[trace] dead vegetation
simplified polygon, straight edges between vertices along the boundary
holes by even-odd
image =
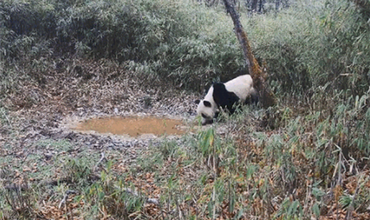
[[[207,218],[228,219],[232,218],[251,219],[289,219],[291,215],[305,220],[305,216],[321,216],[320,219],[342,219],[348,216],[357,219],[369,219],[367,200],[369,183],[366,159],[357,156],[358,162],[349,159],[344,152],[333,149],[336,144],[343,145],[340,133],[330,142],[324,142],[327,136],[321,136],[331,127],[330,118],[318,117],[314,120],[294,117],[289,106],[267,115],[265,111],[247,108],[242,112],[207,130],[186,135],[182,138],[158,140],[125,140],[117,136],[78,133],[65,127],[64,118],[84,118],[106,115],[128,115],[132,113],[189,116],[194,114],[194,95],[182,93],[168,87],[157,86],[112,63],[75,60],[56,73],[52,69],[42,85],[30,82],[24,83],[21,91],[10,94],[4,103],[7,110],[2,110],[1,155],[1,204],[3,218],[40,218],[83,219],[88,218],[111,219],[162,219]],[[80,67],[83,74],[92,75],[91,79],[76,75],[73,70],[75,65]],[[331,157],[334,165],[319,163]],[[148,97],[152,100],[149,106],[145,101]]]
[[[314,1],[313,5],[287,9],[287,13],[249,17],[243,24],[248,28],[257,55],[268,60],[271,85],[278,98],[276,106],[265,109],[247,107],[233,116],[225,116],[213,126],[180,137],[156,139],[127,139],[112,135],[85,134],[69,130],[67,125],[69,121],[102,116],[126,116],[134,114],[193,118],[195,107],[196,91],[219,76],[222,81],[232,78],[243,62],[235,38],[230,32],[231,23],[225,12],[184,1],[160,0],[139,0],[140,4],[133,5],[133,1],[106,2],[102,1],[80,2],[62,1],[17,1],[7,0],[0,3],[1,14],[0,27],[0,204],[0,219],[271,219],[369,219],[369,161],[370,143],[369,77],[368,70],[369,45],[367,14],[356,13],[358,8],[343,0],[336,1],[329,7],[320,1]]]
[[[167,87],[159,86],[154,82],[139,78],[133,73],[118,65],[104,61],[94,62],[79,60],[67,61],[57,69],[51,69],[48,75],[44,75],[44,79],[42,84],[29,81],[22,82],[20,89],[8,95],[3,104],[8,110],[2,112],[1,141],[1,189],[3,201],[2,206],[8,204],[10,209],[5,208],[2,214],[6,219],[17,212],[16,216],[24,218],[58,218],[63,217],[76,219],[82,212],[84,205],[83,201],[75,202],[71,199],[82,192],[66,189],[56,193],[54,187],[74,187],[82,181],[89,186],[101,178],[101,173],[108,161],[115,161],[111,166],[118,167],[115,175],[120,176],[127,172],[128,167],[137,157],[138,152],[144,151],[154,140],[147,140],[125,139],[115,136],[84,134],[70,130],[66,125],[65,118],[78,119],[108,115],[125,116],[135,114],[165,116],[171,115],[181,117],[192,114],[194,96],[185,94]],[[131,193],[131,197],[145,198],[135,193]],[[107,156],[98,161],[100,155]],[[29,201],[36,199],[36,203]],[[40,195],[35,197],[38,191]],[[128,187],[126,191],[132,190]],[[67,193],[71,191],[76,193]]]

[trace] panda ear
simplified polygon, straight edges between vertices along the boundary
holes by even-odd
[[[212,106],[210,102],[205,100],[204,102],[203,100],[204,106],[209,107],[211,107]]]
[[[200,102],[200,100],[198,99],[194,101],[196,103],[194,104],[199,104]]]

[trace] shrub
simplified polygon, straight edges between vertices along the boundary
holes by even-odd
[[[102,58],[108,58],[123,62],[127,61],[128,67],[148,76],[166,78],[170,77],[173,81],[192,89],[199,89],[200,85],[222,75],[228,80],[239,68],[243,66],[243,62],[236,38],[232,33],[231,21],[224,12],[184,1],[175,2],[170,0],[156,1],[143,0],[137,1],[133,5],[132,1],[80,1],[76,2],[66,1],[31,1],[22,2],[7,0],[0,4],[2,28],[0,44],[2,51],[3,58],[9,61],[16,60],[26,63],[41,57],[66,56]]]
[[[276,85],[276,91],[284,93],[305,93],[310,88],[315,89],[328,83],[328,89],[332,92],[336,89],[344,90],[349,89],[353,95],[360,95],[367,91],[369,87],[369,53],[370,38],[369,33],[369,26],[353,4],[348,1],[337,0],[319,1],[298,3],[278,14],[272,14],[254,17],[244,21],[247,30],[250,34],[257,56],[266,60],[273,85]]]

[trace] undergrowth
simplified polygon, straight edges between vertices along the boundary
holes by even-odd
[[[369,164],[368,132],[370,124],[370,111],[363,108],[368,99],[368,95],[344,102],[327,114],[317,111],[309,112],[305,115],[296,116],[290,107],[277,106],[269,109],[269,113],[254,107],[246,107],[240,112],[194,134],[190,134],[176,140],[166,140],[160,144],[141,151],[135,161],[128,166],[123,164],[121,152],[106,149],[101,155],[89,149],[83,150],[77,149],[67,140],[45,140],[35,143],[37,152],[53,151],[51,155],[45,153],[41,155],[31,154],[25,158],[10,154],[2,158],[1,177],[3,186],[0,196],[1,215],[5,218],[12,216],[19,218],[33,218],[37,217],[51,218],[56,216],[94,218],[103,218],[108,217],[115,219],[134,218],[179,219],[215,218],[262,219],[308,219],[326,215],[333,216],[339,211],[366,218],[370,192],[368,189],[370,182],[366,168]],[[362,118],[358,118],[360,111],[365,111]]]
[[[130,1],[92,1],[88,2],[54,1],[29,1],[23,2],[8,0],[0,2],[1,19],[0,48],[1,65],[6,70],[1,73],[6,79],[15,72],[35,78],[38,83],[42,82],[47,69],[57,68],[60,61],[68,57],[101,59],[106,58],[125,64],[129,68],[154,80],[169,79],[174,83],[187,89],[199,91],[213,80],[220,79],[224,81],[237,75],[246,67],[237,41],[232,31],[232,21],[221,7],[207,7],[203,4],[195,4],[191,1],[176,1],[167,0],[155,1],[141,0],[134,3]],[[282,94],[289,93],[308,94],[320,86],[327,86],[330,91],[337,89],[349,89],[353,95],[361,95],[368,90],[369,84],[369,27],[367,23],[367,17],[359,12],[360,8],[348,1],[342,0],[311,2],[297,1],[289,8],[276,13],[270,13],[262,15],[252,15],[240,10],[242,20],[256,55],[260,60],[264,60],[270,76],[270,83],[276,92]],[[10,81],[2,84],[0,92],[4,93]]]
[[[326,92],[334,94],[338,90],[350,90],[350,95],[361,95],[369,90],[369,55],[369,48],[370,42],[368,21],[366,16],[361,15],[358,8],[351,1],[331,0],[329,1],[299,1],[291,7],[291,10],[284,10],[277,14],[270,14],[262,16],[254,16],[244,22],[257,56],[263,58],[266,62],[269,74],[277,93],[296,93],[305,95],[311,93],[321,86],[326,86]]]
[[[369,148],[367,131],[370,125],[369,110],[365,109],[364,118],[359,119],[357,113],[362,111],[368,95],[341,104],[333,110],[333,114],[326,115],[318,111],[312,111],[303,116],[295,116],[291,110],[277,107],[269,109],[276,117],[274,124],[278,129],[250,133],[238,131],[246,125],[255,127],[266,126],[262,123],[267,112],[248,108],[238,115],[227,119],[230,123],[226,122],[230,133],[221,135],[215,132],[222,124],[217,124],[200,132],[196,136],[184,138],[185,143],[180,144],[170,142],[151,149],[140,158],[132,173],[153,173],[157,187],[161,188],[161,210],[169,218],[194,217],[205,218],[280,219],[308,219],[326,215],[335,216],[338,212],[352,215],[353,210],[356,216],[367,218],[366,205],[369,200],[369,184],[368,171],[363,169],[369,165]]]
[[[198,91],[215,80],[225,81],[237,75],[244,66],[239,46],[232,29],[232,21],[220,7],[207,7],[188,1],[157,0],[121,1],[22,1],[6,0],[0,2],[0,153],[0,219],[69,218],[80,216],[84,218],[139,219],[149,218],[166,219],[313,219],[322,216],[340,218],[344,216],[368,219],[369,188],[370,118],[369,102],[370,62],[370,44],[368,15],[352,1],[339,0],[317,1],[298,1],[280,12],[261,15],[241,13],[241,18],[257,58],[265,61],[269,76],[268,81],[279,100],[279,104],[268,109],[246,108],[233,116],[227,116],[211,127],[188,135],[177,141],[168,140],[141,153],[134,163],[124,165],[122,152],[107,149],[105,156],[90,149],[78,149],[68,140],[45,140],[34,143],[26,143],[21,131],[13,126],[15,117],[10,114],[11,107],[5,105],[9,102],[23,110],[41,103],[42,97],[40,90],[50,77],[57,77],[59,72],[64,71],[76,78],[90,79],[96,77],[93,71],[76,61],[86,59],[96,61],[104,76],[112,74],[109,66],[122,66],[153,82],[169,81],[181,88]],[[21,136],[19,144],[7,141]],[[32,95],[24,94],[25,87]]]
[[[236,39],[230,33],[231,20],[221,11],[186,1],[155,1],[141,0],[134,3],[130,1],[92,1],[88,2],[54,1],[31,1],[23,2],[7,0],[0,3],[1,21],[0,54],[2,59],[20,68],[30,68],[32,73],[25,73],[36,78],[44,73],[42,68],[55,67],[58,58],[64,59],[71,56],[98,59],[103,58],[114,59],[140,74],[156,79],[170,78],[174,83],[189,89],[198,90],[211,79],[221,75],[233,75],[242,65],[242,59]]]

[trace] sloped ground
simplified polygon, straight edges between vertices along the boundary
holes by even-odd
[[[328,178],[338,179],[339,184],[335,187],[313,193],[309,188],[314,184],[312,177],[314,168],[310,168],[307,174],[298,172],[293,180],[288,179],[283,166],[273,165],[274,153],[268,155],[257,138],[249,133],[259,131],[267,137],[277,137],[281,130],[269,130],[262,126],[260,115],[251,112],[246,118],[242,114],[238,126],[232,121],[226,121],[216,128],[224,140],[208,135],[191,138],[168,137],[164,139],[151,137],[138,139],[118,136],[76,132],[70,129],[71,122],[93,117],[112,116],[151,115],[182,119],[190,126],[195,114],[196,107],[193,101],[198,98],[195,94],[187,94],[164,82],[158,82],[150,77],[140,77],[120,66],[107,61],[66,60],[55,65],[54,69],[43,75],[38,84],[30,81],[22,81],[18,91],[13,93],[2,103],[9,111],[0,108],[0,213],[6,219],[123,219],[180,219],[192,216],[207,218],[214,212],[222,219],[236,218],[245,219],[268,219],[283,213],[278,219],[289,219],[290,213],[295,214],[298,201],[300,201],[305,213],[310,213],[307,219],[314,217],[317,211],[324,219],[343,219],[351,212],[340,204],[342,198],[355,198],[356,194],[365,202],[370,184],[367,168],[359,171],[357,175],[344,171],[340,178],[330,174]],[[369,219],[368,204],[362,204],[352,214],[353,219]],[[291,162],[297,167],[307,167],[307,156],[293,152]],[[217,153],[220,161],[215,161],[214,153],[203,147],[207,141],[220,147]],[[313,210],[316,195],[323,198],[322,203]],[[211,204],[219,198],[222,202],[216,205]],[[279,153],[278,147],[272,151]]]
[[[194,115],[195,104],[192,103],[197,97],[183,93],[168,86],[154,82],[147,78],[137,78],[134,73],[127,71],[122,67],[109,63],[84,62],[74,61],[73,65],[64,64],[66,68],[60,68],[46,74],[42,84],[37,86],[33,83],[23,85],[17,93],[10,95],[3,104],[13,110],[8,117],[15,119],[7,119],[4,124],[23,132],[24,137],[17,143],[29,143],[48,138],[62,139],[67,138],[73,140],[81,138],[79,134],[68,129],[68,123],[93,117],[108,116],[150,115],[186,119]],[[11,141],[5,137],[2,141]]]
[[[21,196],[11,190],[19,188],[25,189],[34,186],[54,185],[58,182],[71,182],[65,168],[69,163],[77,158],[88,158],[87,166],[98,166],[100,159],[114,159],[119,158],[120,163],[114,166],[125,167],[136,159],[138,153],[146,149],[150,145],[155,145],[163,141],[162,138],[151,137],[138,139],[112,135],[102,135],[91,133],[80,133],[70,129],[71,122],[93,117],[110,116],[150,115],[188,120],[194,116],[195,105],[193,101],[197,98],[193,95],[182,93],[171,86],[154,81],[149,77],[138,78],[133,72],[126,71],[124,67],[108,62],[71,61],[62,62],[56,65],[55,69],[45,74],[40,84],[24,81],[18,91],[10,95],[2,104],[12,111],[2,113],[1,117],[0,138],[0,172],[0,184],[3,189],[10,189],[6,197],[10,204],[14,204],[13,211],[26,212],[35,212],[27,209],[28,202],[21,202]],[[45,202],[38,203],[39,217],[48,218],[62,217],[63,212],[56,208],[57,204],[41,196],[40,200]],[[49,198],[55,196],[55,192],[50,191],[43,195]],[[167,137],[167,139],[176,139],[176,137]]]

